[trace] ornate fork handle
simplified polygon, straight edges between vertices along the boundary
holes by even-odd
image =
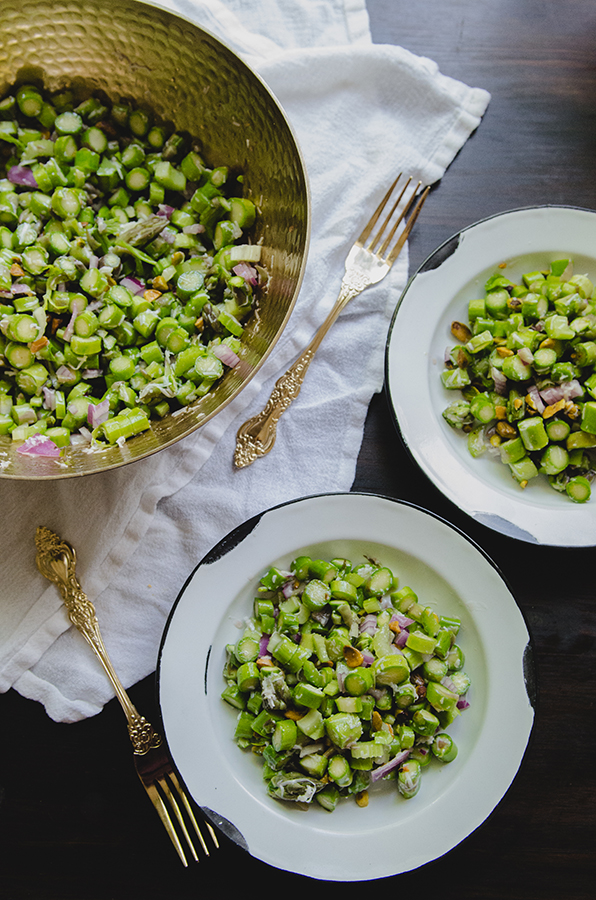
[[[275,443],[277,425],[281,417],[298,395],[311,362],[323,339],[341,312],[350,300],[370,285],[370,278],[357,270],[352,270],[345,273],[337,300],[313,338],[295,361],[277,381],[267,403],[261,412],[246,421],[238,430],[234,458],[235,465],[239,468],[249,465],[258,457],[266,455]]]
[[[401,202],[412,179],[410,175],[376,234],[371,237],[373,231],[402,177],[400,172],[349,251],[345,263],[345,270],[338,299],[313,339],[286,373],[277,381],[269,400],[261,413],[246,421],[237,431],[234,463],[239,468],[247,466],[271,450],[275,442],[277,424],[282,414],[299,394],[305,375],[319,345],[338,316],[350,299],[383,279],[399,255],[406,241],[430,190],[429,185],[419,194],[420,180],[400,209]],[[414,202],[414,207],[403,228],[399,229]]]
[[[126,716],[129,736],[136,755],[143,755],[153,748],[161,745],[161,737],[146,719],[138,713],[121,683],[108,656],[99,628],[94,606],[82,590],[76,574],[76,554],[73,547],[46,527],[39,527],[36,533],[37,565],[41,573],[59,588],[71,622],[86,639],[104,668]]]

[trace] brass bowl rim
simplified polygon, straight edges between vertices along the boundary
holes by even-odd
[[[303,226],[304,240],[300,263],[296,276],[293,295],[275,335],[257,362],[239,385],[213,410],[194,423],[185,433],[165,440],[156,447],[151,447],[135,456],[126,456],[88,470],[80,470],[74,467],[50,465],[56,460],[37,457],[35,461],[38,472],[30,473],[6,472],[3,466],[6,451],[0,444],[0,479],[15,481],[55,481],[98,474],[123,467],[150,457],[187,439],[214,418],[234,401],[255,376],[267,360],[283,334],[294,309],[302,286],[309,253],[312,228],[312,196],[307,166],[302,149],[295,130],[282,104],[262,76],[221,38],[183,13],[166,8],[150,0],[128,0],[129,4],[143,6],[155,10],[159,15],[183,21],[194,30],[201,32],[231,55],[261,87],[275,107],[292,140],[293,148],[303,184],[305,213]],[[87,448],[70,447],[66,450],[74,457],[80,452],[89,453]],[[14,2],[13,7],[20,8],[21,4]],[[93,451],[98,457],[102,450]],[[183,409],[192,410],[193,404]],[[97,0],[97,7],[101,6],[101,0]],[[114,450],[113,446],[105,450]],[[10,0],[3,7],[10,5]]]

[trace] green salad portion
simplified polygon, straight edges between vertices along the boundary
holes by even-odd
[[[371,558],[357,565],[346,559],[325,560],[299,556],[287,571],[272,567],[261,577],[253,613],[235,644],[227,645],[222,699],[239,711],[234,736],[239,747],[261,756],[268,794],[275,799],[309,805],[314,801],[332,812],[341,798],[353,796],[360,807],[368,805],[368,787],[382,780],[394,781],[398,795],[408,799],[417,795],[425,766],[454,761],[459,750],[446,730],[469,704],[465,697],[471,682],[464,670],[464,653],[456,641],[461,625],[459,618],[439,615],[432,607],[423,605],[409,585],[399,588],[397,575]]]
[[[245,319],[251,314],[260,279],[260,246],[248,242],[247,233],[255,221],[256,207],[242,195],[242,176],[225,166],[208,167],[190,136],[161,126],[147,110],[93,96],[78,102],[69,90],[49,96],[33,85],[22,85],[0,100],[0,434],[19,442],[19,451],[51,456],[72,443],[113,444],[149,428],[151,422],[204,396],[229,368],[237,366]]]
[[[468,302],[468,323],[454,322],[451,329],[459,344],[448,348],[441,377],[444,388],[461,394],[442,411],[449,426],[467,433],[468,449],[474,458],[488,452],[498,456],[522,489],[535,477],[544,476],[553,488],[577,503],[589,500],[595,472],[596,422],[596,300],[592,281],[584,274],[573,275],[572,260],[554,260],[547,270],[526,272],[519,283],[512,282],[500,271],[488,279],[483,297]]]

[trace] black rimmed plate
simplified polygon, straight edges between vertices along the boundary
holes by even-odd
[[[572,258],[575,273],[588,274],[596,284],[596,212],[572,207],[544,206],[515,210],[496,215],[466,228],[435,251],[411,279],[397,306],[390,329],[386,352],[386,387],[397,425],[407,449],[425,474],[448,499],[477,521],[496,531],[528,542],[565,547],[593,546],[596,542],[596,498],[579,505],[551,488],[545,476],[538,476],[522,490],[497,456],[471,457],[465,435],[449,426],[441,416],[446,406],[461,394],[444,388],[440,379],[446,349],[456,343],[450,331],[452,321],[467,322],[468,300],[484,296],[484,285],[489,276],[499,271],[516,283],[523,273],[548,267],[553,259]]]
[[[450,524],[415,506],[375,495],[352,493],[306,497],[265,511],[228,535],[193,571],[176,601],[165,630],[158,663],[159,700],[166,739],[175,764],[193,798],[235,840],[253,856],[273,866],[310,877],[334,881],[371,880],[412,870],[448,852],[484,821],[507,791],[520,765],[533,724],[533,709],[528,695],[529,637],[525,622],[499,571],[480,549]],[[294,556],[305,553],[314,557],[345,557],[362,562],[364,553],[379,559],[417,592],[422,603],[462,619],[460,643],[466,654],[465,668],[473,683],[468,696],[471,706],[449,729],[460,749],[455,762],[425,769],[421,790],[413,800],[404,800],[390,781],[374,786],[366,809],[347,799],[331,814],[315,803],[306,812],[268,797],[258,756],[240,751],[233,738],[237,712],[221,699],[225,645],[236,641],[252,607],[260,576],[273,564],[288,568]]]

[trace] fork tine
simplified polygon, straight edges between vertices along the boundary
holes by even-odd
[[[154,785],[150,785],[144,784],[146,791],[154,805],[161,820],[184,866],[187,867],[188,863],[181,844],[172,822],[168,811],[161,796]]]
[[[181,811],[177,801],[165,777],[161,777],[157,781],[174,812],[180,828],[195,860],[198,863],[199,859],[189,834]],[[203,846],[208,855],[203,839],[199,832]]]
[[[215,831],[209,823],[209,822],[205,821],[205,824],[208,831],[213,841],[216,848],[219,849],[219,842],[216,835]]]
[[[359,237],[355,243],[361,245],[367,240],[394,190],[399,180],[402,176],[401,172],[392,184],[367,224]],[[407,183],[412,179],[410,178]]]
[[[380,240],[385,230],[388,226],[408,187],[412,179],[410,176],[395,201],[390,211],[385,218],[376,235],[371,241],[366,249],[374,252],[377,244]],[[412,197],[408,202],[398,218],[389,236],[392,237],[396,228],[402,220],[412,201]],[[417,187],[413,192],[416,193],[420,186],[420,181]],[[382,247],[385,248],[387,244],[387,239]],[[380,255],[382,250],[375,251]]]
[[[386,258],[386,262],[390,265],[395,261],[408,237],[426,199],[430,190],[430,186],[426,186],[424,190],[419,196],[418,200],[398,240],[392,250]],[[385,250],[389,239],[388,238],[379,252],[380,253]],[[415,194],[413,194],[406,208],[408,210],[414,198]],[[391,238],[395,231],[395,227],[391,234]]]
[[[189,819],[197,835],[203,849],[207,856],[209,856],[209,851],[192,810],[187,796],[174,772],[170,772],[169,776],[176,789],[183,804]],[[212,840],[216,848],[219,848],[219,843],[215,833],[209,822],[204,821],[204,824],[207,829]]]
[[[376,251],[378,256],[382,256],[391,242],[399,226],[407,214],[421,186],[421,182],[419,181],[401,211],[389,233],[385,238],[380,248]],[[390,214],[385,221],[379,233],[377,240],[379,240],[389,222],[391,216],[394,212],[402,198],[404,191],[396,201]]]

